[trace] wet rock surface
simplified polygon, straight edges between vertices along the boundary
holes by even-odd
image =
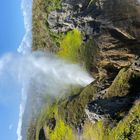
[[[82,0],[78,1],[62,0],[62,8],[58,10],[53,11],[49,13],[48,20],[49,27],[52,32],[66,32],[75,28],[79,29],[83,33],[84,37],[83,36],[83,41],[87,41],[92,38],[94,41],[94,48],[98,48],[98,53],[96,54],[96,58],[93,63],[91,67],[95,66],[98,70],[100,75],[108,75],[108,67],[114,71],[117,71],[123,67],[128,66],[133,62],[138,55],[140,55],[140,16],[140,3],[136,0],[126,0],[122,1],[116,0],[94,0],[92,1],[88,0],[86,1]]]

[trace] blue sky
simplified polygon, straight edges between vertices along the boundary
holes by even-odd
[[[16,51],[21,42],[25,32],[24,29],[23,18],[21,8],[21,0],[0,0],[0,57],[4,54],[10,52],[15,52],[16,54]],[[3,96],[5,97],[1,96],[0,97],[3,97],[3,99],[0,98],[0,100],[4,100],[1,102],[0,103],[0,140],[16,140],[17,138],[16,133],[17,125],[19,110],[20,95],[18,89],[17,89],[14,87],[10,86],[12,82],[13,81],[8,81],[8,85],[2,85],[7,87],[3,94],[2,91],[4,91],[0,89],[0,95],[5,95]],[[9,97],[9,98],[6,97],[10,96]]]
[[[22,13],[20,6],[21,4],[21,0],[0,0],[0,54],[2,54],[9,51],[16,51],[16,50],[20,43],[24,34],[24,29]]]

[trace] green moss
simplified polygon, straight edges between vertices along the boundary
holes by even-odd
[[[112,140],[112,137],[115,140],[139,140],[140,138],[140,102],[137,102],[130,111],[128,115],[121,121],[118,124],[115,128],[114,127],[110,133],[109,132],[108,140]]]
[[[130,87],[129,80],[131,79],[133,72],[129,69],[125,69],[125,68],[121,70],[120,70],[119,74],[118,74],[112,84],[109,88],[107,95],[108,97],[117,96],[124,96],[128,94],[129,92]]]
[[[55,103],[56,104],[52,104],[48,105],[48,103],[41,112],[37,120],[36,127],[36,140],[38,140],[39,136],[39,132],[42,127],[44,127],[45,133],[46,136],[51,140],[67,140],[71,139],[72,140],[76,140],[75,134],[70,126],[65,123],[61,117],[61,114],[58,113],[58,109],[59,105]],[[48,119],[53,117],[54,113],[56,115],[54,116],[56,120],[56,125],[54,130],[50,130],[48,126],[47,127],[46,123]]]
[[[51,140],[69,140],[69,139],[73,140],[77,139],[75,137],[75,135],[71,127],[64,122],[61,117],[58,113],[58,105],[53,105],[55,106],[51,106],[51,110],[49,111],[50,113],[54,112],[55,113],[56,125],[54,130],[50,130],[46,125],[46,132],[47,138],[49,138]],[[50,114],[49,117],[51,117]]]
[[[50,140],[75,140],[76,139],[74,134],[72,130],[69,126],[65,124],[63,120],[59,118],[59,121],[58,119],[57,124],[55,130],[50,132],[47,128],[46,130],[48,135],[47,135]]]
[[[105,140],[106,135],[105,137],[105,135],[107,130],[104,126],[103,122],[102,121],[96,122],[98,123],[93,124],[87,121],[84,126],[83,131],[82,138],[85,140]]]
[[[84,66],[91,74],[96,75],[98,72],[96,68],[96,60],[98,59],[96,59],[98,55],[98,47],[96,46],[95,45],[94,39],[89,39],[87,42],[83,43],[81,48],[80,49],[80,58],[82,62],[83,64],[84,62]]]
[[[109,126],[105,126],[103,122],[102,121],[96,122],[95,124],[89,123],[91,122],[86,122],[84,126],[83,133],[82,135],[85,140],[118,140],[139,140],[140,138],[140,105],[140,101],[138,101],[135,104],[129,112],[127,116],[117,124],[114,128],[110,128]]]
[[[137,72],[130,69],[132,68],[123,68],[123,70],[122,68],[118,74],[109,88],[107,94],[104,96],[108,97],[119,96],[124,96],[129,94],[133,94],[137,93],[140,89],[140,87],[138,86],[140,79],[140,77],[139,72]]]
[[[64,101],[60,104],[59,111],[65,121],[66,122],[71,126],[75,127],[82,122],[83,122],[86,117],[85,111],[84,110],[87,104],[87,103],[91,101],[95,95],[97,91],[97,87],[95,83],[92,83],[92,84],[88,86],[78,95],[73,98],[74,99],[69,100],[69,99]]]
[[[71,31],[66,34],[60,43],[60,49],[58,53],[59,56],[63,58],[73,62],[77,62],[78,60],[79,49],[82,43],[82,39],[81,34],[77,29],[75,29]]]

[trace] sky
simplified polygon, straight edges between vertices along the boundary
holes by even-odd
[[[21,8],[21,0],[0,0],[0,57],[5,54],[11,52],[16,53],[17,49],[19,46],[25,33],[23,18]],[[12,82],[12,81],[9,80],[7,85],[3,85],[8,87],[6,88],[2,87],[7,90],[5,90],[3,94],[2,91],[4,90],[0,89],[0,135],[0,139],[3,140],[16,140],[17,138],[17,133],[16,135],[18,119],[19,111],[20,96],[18,93],[20,92],[14,87],[10,86]],[[1,84],[0,87],[1,88],[2,88]]]
[[[21,8],[21,0],[0,0],[0,55],[7,52],[12,51],[16,51],[16,50],[20,44],[24,34],[24,29],[23,18]]]

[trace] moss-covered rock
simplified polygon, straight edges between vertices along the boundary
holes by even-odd
[[[101,121],[97,122],[98,123],[93,124],[90,122],[86,122],[83,128],[83,132],[82,137],[83,135],[84,140],[113,140],[111,139],[118,140],[139,140],[140,138],[140,105],[140,101],[136,101],[136,102],[133,106],[129,112],[125,117],[123,120],[122,120],[112,128],[111,127],[106,125]]]
[[[140,90],[140,72],[130,66],[140,54],[140,47],[139,43],[140,27],[139,21],[140,11],[140,4],[135,1],[129,0],[120,1],[118,0],[75,0],[77,1],[69,0],[65,1],[57,0],[34,0],[33,5],[33,50],[44,49],[42,50],[53,52],[63,58],[75,63],[79,63],[97,78],[94,82],[86,87],[82,91],[78,90],[72,91],[68,96],[58,100],[54,103],[47,104],[42,110],[35,123],[31,123],[31,126],[29,130],[29,140],[39,139],[40,130],[44,130],[45,137],[50,140],[77,140],[77,133],[80,128],[80,136],[85,140],[140,140],[140,102],[138,102]],[[102,120],[92,123],[85,112],[85,108],[89,105],[93,106],[94,110],[88,110],[95,115],[100,115],[98,111],[98,107],[102,109],[101,115],[108,115],[111,117],[106,121]],[[48,125],[48,120],[56,120],[56,125],[52,124]],[[51,26],[55,20],[55,26]]]
[[[66,100],[64,101],[60,104],[59,111],[66,123],[75,128],[80,124],[83,123],[86,117],[86,115],[84,111],[86,104],[92,100],[95,95],[97,91],[97,85],[94,83],[92,83],[92,84],[88,86],[80,93],[74,97],[70,100]]]
[[[127,116],[121,121],[117,124],[117,126],[112,129],[109,133],[108,137],[107,138],[108,140],[112,140],[112,137],[115,140],[139,140],[140,138],[140,101],[137,101],[129,112]]]
[[[122,68],[116,77],[111,85],[108,89],[107,93],[106,93],[105,97],[121,96],[125,96],[129,94],[137,94],[137,93],[140,89],[138,85],[138,84],[140,81],[140,73],[135,71],[136,70],[132,70],[131,68],[123,68],[123,70]]]
[[[71,127],[62,120],[62,117],[59,113],[58,115],[58,109],[59,105],[52,105],[50,110],[47,111],[51,113],[47,115],[47,118],[49,118],[45,120],[47,121],[45,124],[44,127],[47,139],[54,140],[60,140],[65,139],[63,140],[68,140],[70,139],[75,140],[75,136],[74,132]],[[48,123],[47,123],[50,119],[55,119],[56,123],[53,129],[49,127]]]

